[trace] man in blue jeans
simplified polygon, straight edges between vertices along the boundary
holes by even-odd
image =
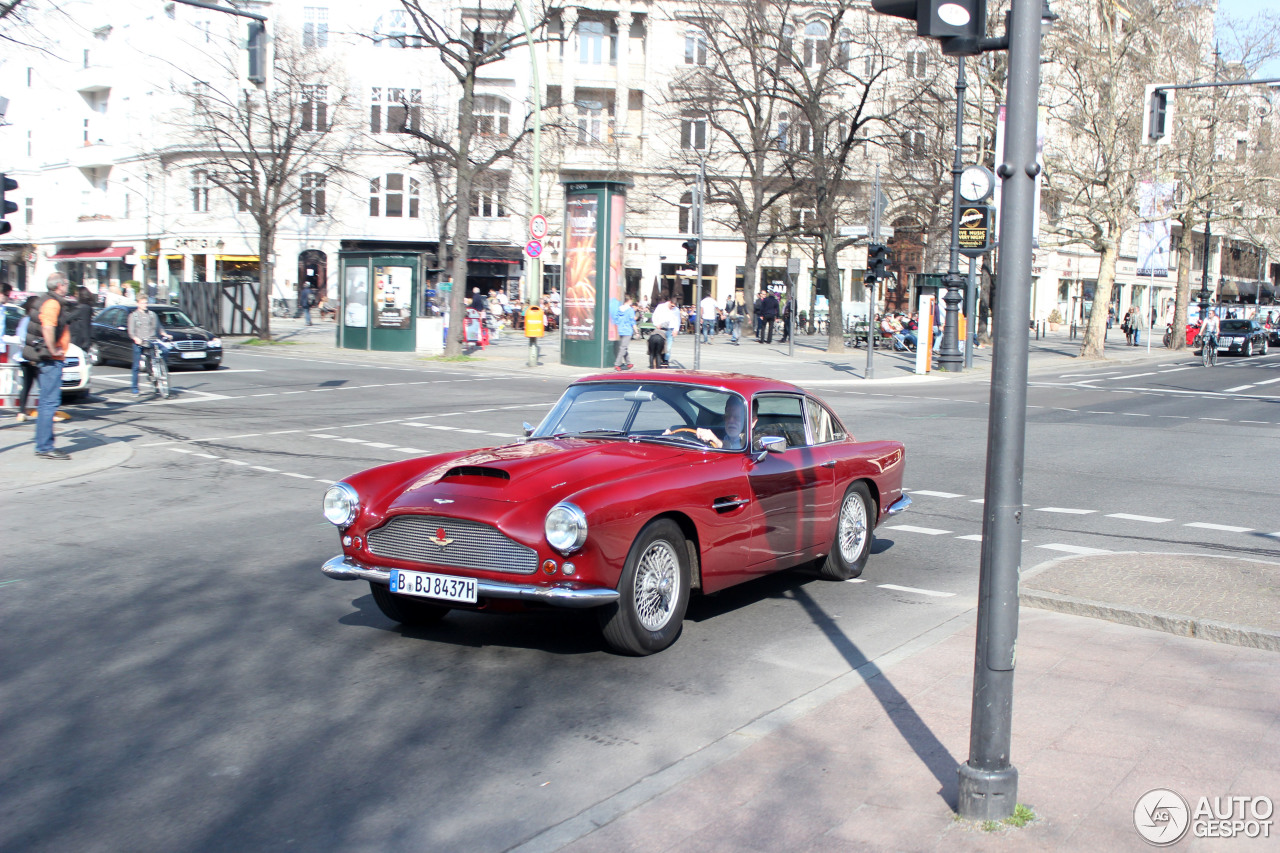
[[[635,331],[635,310],[630,295],[625,295],[621,304],[613,313],[611,320],[617,330],[618,338],[615,342],[615,357],[614,368],[618,371],[631,369],[634,365],[629,361],[628,345]]]
[[[63,362],[70,339],[70,333],[62,303],[68,289],[68,281],[62,273],[52,273],[47,282],[48,293],[34,308],[28,327],[24,350],[24,358],[38,364],[37,386],[38,400],[35,455],[39,457],[56,460],[67,460],[71,456],[54,446],[53,419],[61,403],[61,393]]]
[[[143,355],[149,350],[150,341],[158,336],[169,338],[162,328],[157,314],[148,309],[148,298],[144,292],[139,292],[136,309],[129,314],[127,320],[127,333],[133,342],[133,353],[131,383],[131,391],[134,396],[139,396],[138,376]]]

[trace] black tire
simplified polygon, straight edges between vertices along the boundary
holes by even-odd
[[[1252,357],[1254,353],[1253,340],[1248,338],[1245,343],[1242,353],[1245,358]]]
[[[438,623],[449,613],[450,607],[419,598],[392,593],[387,585],[370,581],[370,587],[373,599],[378,608],[387,618],[404,625],[414,627],[428,627]]]
[[[877,509],[865,483],[857,482],[847,488],[836,518],[836,527],[830,552],[818,571],[823,577],[831,580],[842,581],[859,577],[868,561]]]
[[[1268,352],[1268,343],[1265,339],[1261,344],[1261,348],[1259,352],[1259,356],[1266,356]]]
[[[603,637],[610,648],[618,653],[641,656],[661,651],[674,643],[680,634],[690,595],[691,572],[687,541],[678,525],[670,519],[660,519],[646,526],[637,537],[630,550],[618,584],[619,601],[598,610]]]

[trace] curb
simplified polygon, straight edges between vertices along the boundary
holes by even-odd
[[[40,460],[31,452],[34,442],[24,441],[7,449],[0,456],[5,468],[5,488],[14,490],[46,485],[98,473],[125,463],[132,457],[133,451],[127,442],[101,437],[91,432],[69,432],[58,435],[58,446],[67,450],[70,443],[72,455],[71,461],[58,461]]]

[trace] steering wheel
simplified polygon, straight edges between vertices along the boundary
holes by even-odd
[[[707,443],[697,435],[697,429],[686,427],[679,427],[667,430],[667,434],[672,435],[680,433],[691,433],[698,440]]]

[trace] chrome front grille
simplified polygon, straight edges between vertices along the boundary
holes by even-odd
[[[206,349],[206,342],[202,340],[178,340],[173,343],[174,348],[181,351],[196,351]]]
[[[375,555],[410,561],[477,570],[524,574],[531,574],[537,570],[538,558],[535,551],[508,538],[492,526],[472,521],[435,516],[404,515],[393,518],[381,527],[368,533],[369,550]]]

